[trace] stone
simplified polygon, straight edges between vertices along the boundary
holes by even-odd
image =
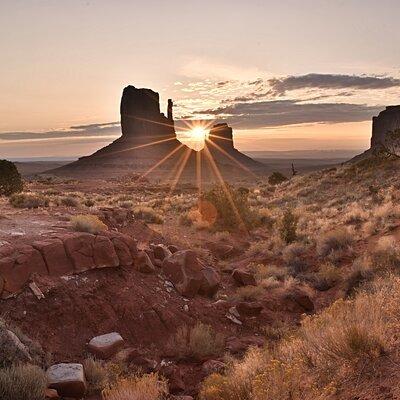
[[[158,368],[158,372],[162,375],[168,380],[169,392],[172,394],[176,394],[184,391],[186,387],[183,378],[181,370],[177,365],[168,363],[169,364],[165,364],[161,363],[160,367]]]
[[[206,266],[202,269],[203,279],[203,280],[200,287],[199,292],[201,294],[208,297],[213,297],[217,292],[220,287],[221,283],[221,279],[220,276],[217,271],[213,268],[208,266]]]
[[[109,231],[107,232],[103,232],[102,235],[107,236],[112,242],[114,246],[115,251],[119,260],[119,265],[124,266],[129,266],[133,264],[134,259],[137,255],[138,251],[137,250],[137,244],[136,240],[128,235],[113,231]]]
[[[92,269],[96,267],[93,256],[93,247],[95,239],[94,235],[87,233],[76,233],[69,236],[64,240],[64,244],[68,257],[71,259],[74,266],[74,272],[83,272]]]
[[[207,244],[207,248],[211,251],[213,255],[219,259],[224,259],[229,257],[233,255],[234,253],[234,247],[231,245],[218,242],[208,242]]]
[[[31,362],[32,358],[27,347],[21,341],[15,333],[8,329],[4,326],[0,325],[0,346],[1,350],[0,357],[0,364],[7,366],[20,362],[21,363]]]
[[[232,276],[236,283],[240,285],[241,286],[256,286],[256,281],[254,276],[252,273],[239,269],[235,269],[232,274]]]
[[[0,258],[0,275],[4,281],[4,285],[3,290],[12,293],[20,291],[26,284],[34,273],[41,275],[47,275],[48,273],[46,265],[40,252],[31,246],[25,245],[14,247],[10,256]]]
[[[38,241],[33,242],[33,247],[39,251],[42,255],[48,269],[49,275],[54,276],[70,275],[74,272],[74,268],[72,262],[67,256],[63,243],[61,239],[54,239],[50,240]]]
[[[177,252],[178,250],[179,252],[179,248],[177,246],[173,245],[168,245],[168,250],[173,254]]]
[[[69,397],[79,399],[84,397],[87,387],[83,365],[75,363],[59,363],[51,366],[46,372],[48,383],[48,387],[51,389],[55,389],[61,397]]]
[[[57,390],[53,389],[47,388],[44,394],[46,399],[48,399],[55,400],[60,398],[58,393]]]
[[[245,316],[246,317],[254,317],[259,316],[263,309],[263,306],[258,302],[239,302],[236,306],[236,308],[241,317]]]
[[[162,244],[157,244],[159,245],[152,245],[151,248],[153,251],[155,259],[161,260],[162,261],[167,257],[168,257],[173,254],[172,253],[168,248],[167,246]]]
[[[400,129],[400,105],[395,106],[388,106],[384,111],[380,112],[378,116],[373,117],[372,131],[371,144],[371,149],[377,148],[386,142],[388,132],[394,131]]]
[[[114,246],[110,239],[104,236],[96,235],[93,245],[93,258],[96,268],[116,267],[119,266],[119,259],[115,250]]]
[[[148,273],[153,273],[155,272],[155,268],[147,253],[144,251],[139,251],[138,255],[135,261],[135,267],[139,272]]]
[[[88,345],[89,351],[96,356],[103,359],[107,359],[117,353],[120,348],[124,345],[124,341],[120,334],[116,332],[110,333],[95,337],[91,339]]]

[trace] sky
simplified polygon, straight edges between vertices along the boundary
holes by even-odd
[[[400,104],[400,2],[396,0],[172,0],[168,1],[102,0],[0,0],[0,157],[72,157],[86,155],[107,144],[120,135],[119,118],[119,103],[123,88],[129,84],[139,87],[148,87],[160,93],[161,107],[165,112],[167,99],[172,98],[175,104],[174,113],[176,119],[206,119],[225,120],[233,127],[236,147],[241,150],[296,150],[367,149],[371,133],[371,118],[388,105]]]

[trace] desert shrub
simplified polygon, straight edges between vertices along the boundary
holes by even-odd
[[[351,296],[355,294],[357,290],[361,287],[366,283],[371,281],[374,277],[375,273],[372,263],[371,258],[367,256],[356,259],[353,263],[349,273],[346,279],[345,286],[345,290],[346,296]]]
[[[86,199],[83,204],[87,207],[93,207],[95,205],[95,201],[91,199]]]
[[[102,231],[108,230],[107,225],[102,222],[97,216],[93,215],[78,215],[71,217],[71,225],[74,230],[80,232],[86,232],[94,234],[97,234]]]
[[[283,241],[287,243],[291,243],[295,241],[297,237],[297,231],[298,217],[293,213],[291,209],[287,209],[284,214],[279,224],[279,230],[280,236]]]
[[[0,369],[0,399],[5,400],[44,400],[44,393],[47,386],[47,381],[45,373],[42,369],[37,366],[26,364],[28,365],[18,365],[3,369]]]
[[[222,352],[224,344],[224,337],[220,334],[214,331],[212,327],[201,322],[199,322],[191,328],[187,326],[183,326],[179,328],[173,337],[170,342],[170,347],[174,354],[180,358],[191,357],[198,359],[220,354]]]
[[[218,230],[222,230],[233,231],[253,228],[257,223],[257,216],[250,208],[247,199],[248,194],[244,191],[240,191],[227,184],[222,185],[217,185],[203,195],[202,201],[212,205],[215,212],[215,220],[211,221],[205,215],[203,219],[207,220]],[[209,212],[209,207],[204,207],[199,211],[203,214]]]
[[[166,381],[158,376],[158,374],[153,373],[140,376],[139,375],[119,380],[111,387],[104,390],[103,395],[104,400],[160,400],[164,399],[168,392],[168,387]]]
[[[271,228],[272,228],[275,222],[275,220],[271,214],[271,212],[269,209],[265,208],[262,208],[257,211],[257,212],[260,225],[262,225],[270,229]]]
[[[303,272],[307,268],[307,264],[304,258],[305,253],[308,248],[302,243],[295,242],[290,244],[283,250],[282,255],[283,259],[292,273],[297,274]]]
[[[289,274],[289,272],[287,268],[283,266],[279,267],[275,265],[253,264],[251,268],[255,275],[257,283],[261,284],[265,279],[273,278],[279,281],[283,281]]]
[[[119,203],[119,206],[123,208],[129,209],[133,207],[133,202],[131,201],[124,201]]]
[[[156,212],[153,208],[145,206],[138,206],[133,209],[134,216],[139,219],[141,219],[148,223],[159,224],[163,224],[164,220],[162,216]]]
[[[70,207],[78,207],[79,205],[80,204],[78,199],[72,196],[65,196],[60,199],[60,203],[65,206]]]
[[[108,371],[103,362],[92,358],[88,358],[83,361],[84,370],[86,379],[88,384],[88,394],[94,394],[100,392],[106,387],[109,381],[108,376]]]
[[[23,189],[23,184],[21,176],[18,171],[14,163],[10,161],[6,160],[0,160],[0,196],[9,196],[15,193],[21,192]]]
[[[342,251],[347,249],[352,245],[353,239],[351,235],[348,230],[344,229],[338,229],[331,232],[325,234],[320,237],[317,243],[317,253],[321,256],[325,256],[329,255],[332,251]]]
[[[232,296],[232,300],[241,301],[254,301],[260,299],[265,293],[265,289],[261,286],[242,286],[244,287],[239,287]]]
[[[342,276],[340,270],[336,266],[331,263],[327,262],[322,265],[319,269],[317,273],[310,274],[311,282],[316,289],[322,291],[327,290],[333,287],[337,284],[342,280]]]
[[[12,206],[16,208],[26,208],[30,209],[42,207],[47,207],[49,204],[49,199],[43,195],[39,195],[31,193],[16,193],[10,196],[9,201]]]
[[[284,175],[281,173],[277,171],[275,171],[270,175],[268,179],[268,183],[271,185],[277,185],[283,182],[288,180],[288,178]]]

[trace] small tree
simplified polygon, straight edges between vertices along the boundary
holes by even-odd
[[[268,179],[268,183],[271,185],[276,185],[288,180],[288,178],[280,172],[276,171],[271,174]]]
[[[23,184],[21,176],[18,171],[14,163],[10,161],[6,160],[0,160],[0,196],[10,196],[11,194],[21,192],[23,188]]]

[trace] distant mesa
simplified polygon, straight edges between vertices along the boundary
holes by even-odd
[[[387,145],[390,139],[388,134],[395,131],[400,129],[400,105],[393,106],[389,106],[384,110],[380,112],[378,116],[373,117],[372,130],[372,134],[371,138],[370,149],[359,155],[353,158],[351,161],[359,161],[368,157],[373,156],[381,152],[382,148]]]
[[[57,175],[84,178],[105,178],[116,177],[132,173],[142,174],[151,179],[174,179],[178,177],[182,181],[195,181],[200,172],[203,181],[218,180],[216,168],[223,178],[229,180],[254,176],[265,171],[265,166],[235,149],[232,128],[225,123],[220,123],[213,126],[210,131],[204,147],[201,151],[197,152],[184,145],[177,139],[173,114],[173,101],[168,99],[167,116],[160,112],[159,94],[150,89],[127,86],[123,91],[120,107],[122,135],[112,143],[102,148],[91,155],[83,157],[72,163],[47,172]]]

